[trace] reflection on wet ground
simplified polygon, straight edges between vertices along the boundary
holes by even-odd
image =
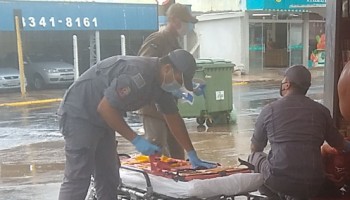
[[[38,107],[34,106],[13,108],[0,108],[0,158],[0,196],[4,199],[34,199],[38,200],[57,199],[59,185],[63,177],[64,161],[64,144],[63,139],[58,130],[57,123],[56,111],[58,103]],[[239,86],[234,86],[234,93],[233,100],[237,117],[236,123],[227,125],[219,125],[212,127],[202,126],[198,126],[195,119],[184,119],[194,145],[200,157],[203,159],[219,163],[226,166],[237,164],[237,158],[246,159],[250,151],[250,139],[254,129],[254,123],[263,106],[279,98],[279,83],[275,82],[268,82],[263,84],[259,83]],[[117,135],[118,141],[118,152],[123,153],[132,154],[137,153],[134,148],[128,141]],[[323,86],[316,85],[310,89],[309,96],[317,101],[322,102],[323,94]],[[141,124],[138,119],[130,117],[128,122],[134,130],[142,130]]]
[[[0,108],[1,115],[0,120],[0,149],[7,149],[16,146],[29,144],[34,143],[38,141],[45,141],[56,140],[61,139],[61,135],[58,130],[58,125],[56,113],[57,108],[59,104],[47,104],[49,105],[38,106],[18,107]]]

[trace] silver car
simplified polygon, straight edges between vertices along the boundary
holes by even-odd
[[[60,59],[54,57],[44,56],[39,56],[37,57],[30,57],[26,62],[25,67],[25,73],[27,81],[30,86],[35,89],[42,89],[49,85],[63,85],[61,84],[68,85],[74,82],[74,69],[73,65],[65,62]]]
[[[8,89],[16,89],[20,88],[20,83],[19,72],[17,69],[8,67],[1,67],[0,65],[0,88],[1,90]]]

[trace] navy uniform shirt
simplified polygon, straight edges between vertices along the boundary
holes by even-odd
[[[81,118],[99,126],[108,126],[97,112],[97,108],[102,98],[106,97],[111,106],[123,113],[137,110],[143,106],[155,101],[161,112],[165,114],[176,113],[178,110],[175,101],[171,94],[161,89],[156,79],[159,75],[158,64],[158,58],[122,56],[115,56],[106,59],[96,64],[79,77],[79,79],[68,89],[60,106],[58,113],[60,115],[66,114],[72,117]]]
[[[318,188],[322,183],[324,176],[322,159],[320,149],[321,146],[326,140],[331,146],[341,148],[343,145],[343,137],[335,127],[328,109],[322,105],[303,95],[289,95],[264,107],[257,120],[254,133],[251,141],[258,149],[266,147],[268,140],[271,148],[267,158],[269,170],[267,177],[272,183],[278,187],[287,188],[290,192],[293,189]]]

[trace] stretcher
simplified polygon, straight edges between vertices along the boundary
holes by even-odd
[[[135,200],[148,199],[170,199],[194,199],[233,199],[238,196],[244,196],[250,199],[249,192],[256,191],[262,185],[263,181],[261,174],[253,173],[250,169],[245,166],[225,167],[220,166],[214,169],[208,170],[202,169],[196,170],[190,169],[190,165],[188,161],[173,159],[168,160],[164,162],[161,158],[157,160],[150,158],[148,162],[133,162],[132,159],[121,161],[122,165],[120,171],[121,183],[119,189],[118,199],[131,199]]]

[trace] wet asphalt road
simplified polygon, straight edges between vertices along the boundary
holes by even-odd
[[[64,166],[64,162],[63,139],[58,130],[56,112],[59,103],[54,103],[38,106],[16,107],[0,107],[0,192],[0,199],[12,200],[33,199],[40,200],[57,199],[59,184],[61,182]],[[199,155],[203,159],[220,163],[223,165],[232,165],[237,163],[237,157],[245,159],[249,152],[250,138],[253,132],[255,120],[264,105],[279,98],[279,82],[260,82],[258,83],[251,83],[244,85],[238,85],[233,87],[233,100],[237,115],[237,119],[235,124],[217,126],[209,128],[205,126],[198,126],[195,119],[185,119],[186,125],[190,133],[190,136]],[[308,93],[308,96],[322,103],[323,95],[323,80],[315,80]],[[118,136],[119,143],[118,152],[132,154],[136,152],[132,145],[124,139]],[[142,131],[141,124],[129,119],[129,124],[137,131]]]

